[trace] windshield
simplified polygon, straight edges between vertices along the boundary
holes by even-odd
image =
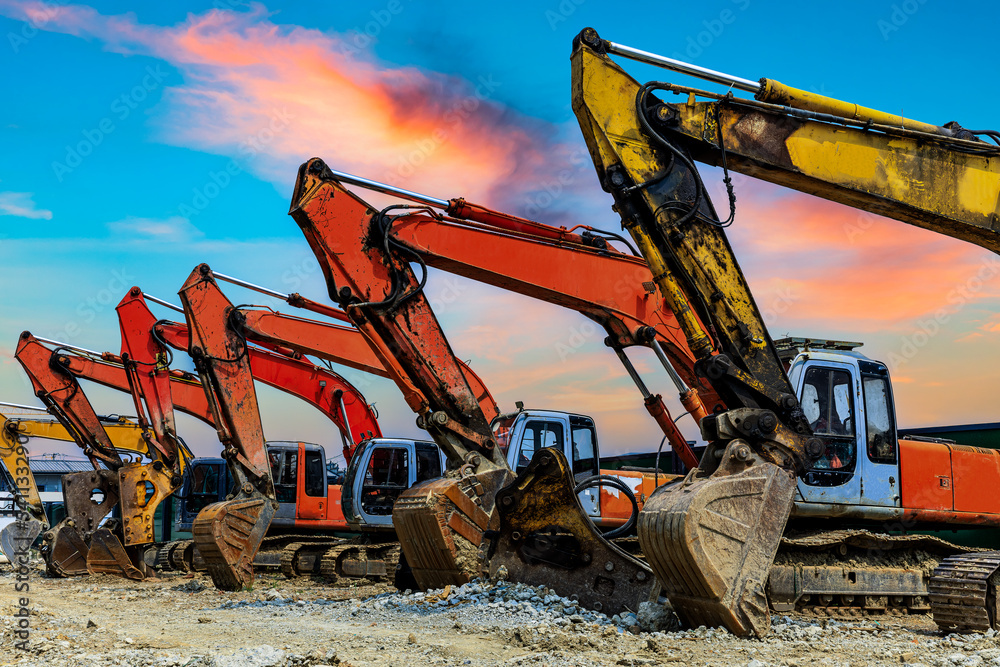
[[[856,466],[857,450],[852,406],[853,388],[850,374],[844,370],[812,365],[806,372],[801,401],[803,411],[815,435],[823,441],[825,446],[823,454],[814,465],[813,470],[843,473],[852,473]],[[824,478],[824,483],[843,483],[848,477]]]

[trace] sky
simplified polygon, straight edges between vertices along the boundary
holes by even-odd
[[[0,109],[0,279],[5,287],[0,312],[0,400],[39,405],[12,354],[21,330],[99,351],[121,349],[114,307],[132,285],[177,304],[176,292],[197,263],[282,291],[328,301],[318,266],[287,210],[297,165],[316,155],[338,169],[444,198],[459,197],[552,224],[618,228],[619,220],[600,188],[570,106],[570,41],[585,26],[595,27],[604,38],[751,79],[766,76],[790,85],[936,124],[955,120],[975,130],[996,127],[995,5],[987,2],[887,1],[837,4],[715,0],[692,3],[601,3],[591,0],[482,4],[386,0],[321,3],[196,2],[79,4],[0,1],[0,67],[5,93]],[[997,345],[1000,340],[1000,265],[994,255],[977,247],[746,177],[736,176],[737,215],[729,236],[773,337],[796,335],[863,341],[867,356],[889,362],[901,427],[1000,421]],[[661,437],[618,359],[603,344],[604,333],[576,313],[433,270],[426,290],[455,351],[479,373],[505,411],[521,400],[528,406],[589,414],[596,419],[603,455],[654,450]],[[335,454],[340,437],[321,413],[276,390],[259,386],[258,397],[267,438],[318,442]],[[398,390],[388,380],[342,371],[377,406],[384,435],[422,437]],[[669,379],[647,350],[628,352],[651,390],[662,393],[675,416],[683,412]],[[214,431],[185,416],[178,428],[197,454],[217,454]],[[100,414],[134,412],[129,397],[88,384],[86,392]],[[710,87],[673,73],[625,62],[632,76]],[[231,300],[292,310],[276,300],[227,286]],[[703,170],[718,207],[726,208],[718,171]],[[73,451],[50,443],[32,443],[32,453]],[[698,435],[692,419],[678,421],[689,438]]]

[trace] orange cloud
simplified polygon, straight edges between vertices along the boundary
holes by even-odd
[[[730,230],[730,238],[769,325],[778,322],[798,328],[809,326],[811,335],[823,335],[823,328],[872,332],[887,328],[910,329],[918,319],[939,316],[946,321],[967,305],[1000,296],[1000,261],[989,251],[958,240],[807,195],[794,193],[747,178],[740,183],[736,222]]]

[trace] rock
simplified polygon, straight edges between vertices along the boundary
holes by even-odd
[[[241,649],[228,656],[214,656],[215,667],[276,667],[286,665],[286,652],[267,645],[262,645],[255,648]]]
[[[668,607],[652,602],[646,601],[639,604],[638,612],[636,616],[638,625],[646,632],[667,632],[679,629],[680,624],[675,614]]]
[[[417,644],[417,640],[416,636],[412,633],[409,633],[407,639],[408,644]]]
[[[199,617],[197,620],[198,623],[210,623],[214,622],[214,619],[207,617]]]

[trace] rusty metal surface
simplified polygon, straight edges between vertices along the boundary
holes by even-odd
[[[998,610],[997,584],[1000,579],[1000,550],[950,557],[941,562],[932,575],[929,587],[932,612],[935,622],[942,630],[964,632],[983,632],[991,628],[997,629],[1000,618]]]
[[[499,533],[489,563],[490,575],[495,576],[505,567],[509,580],[533,585],[546,585],[562,596],[573,596],[581,606],[611,615],[638,610],[639,603],[648,600],[655,584],[652,571],[642,562],[614,546],[602,537],[582,508],[574,490],[574,477],[565,456],[556,447],[539,450],[515,482],[498,493]]]
[[[493,470],[460,479],[444,478],[416,485],[400,494],[393,508],[393,523],[408,564],[419,587],[423,589],[440,588],[448,584],[459,585],[478,575],[480,567],[478,552],[484,530],[497,526],[497,521],[484,506],[487,501],[494,499],[498,487],[509,481],[511,476],[508,470]]]
[[[75,527],[85,541],[89,541],[91,535],[119,501],[118,478],[116,472],[102,469],[87,472],[73,473],[62,476],[63,493],[67,519],[72,521]]]
[[[119,469],[119,488],[125,546],[150,543],[154,541],[154,514],[160,503],[167,499],[180,484],[175,484],[174,472],[157,461],[144,464],[128,464]],[[150,494],[147,485],[151,485],[152,493]]]
[[[918,568],[871,568],[846,565],[840,566],[776,565],[770,569],[768,583],[768,596],[772,606],[777,611],[792,611],[800,604],[812,604],[845,608],[884,608],[888,603],[888,597],[903,598],[902,605],[914,611],[925,611],[929,609],[927,605],[929,576],[927,572]]]
[[[734,439],[724,453],[718,469],[709,478],[694,470],[682,482],[661,488],[648,499],[639,517],[638,534],[643,551],[681,621],[690,627],[723,625],[735,634],[764,636],[770,632],[770,617],[764,588],[793,499],[795,479],[791,473],[752,456],[744,458],[746,444]]]
[[[344,542],[344,540],[323,540],[319,541],[294,542],[283,547],[279,553],[279,566],[283,575],[288,578],[293,578],[299,576],[307,576],[319,573],[319,564],[323,555],[331,549]],[[260,553],[255,561],[255,565],[259,564]]]
[[[239,590],[253,583],[253,560],[277,509],[277,502],[258,495],[213,504],[205,507],[196,518],[193,530],[195,544],[216,587],[223,590]]]
[[[895,535],[875,533],[866,530],[845,529],[790,536],[784,536],[781,540],[781,548],[829,549],[840,545],[878,552],[902,549],[916,549],[950,555],[958,553],[980,551],[976,548],[956,544],[932,535]]]
[[[55,576],[63,577],[78,576],[88,574],[87,561],[88,546],[83,540],[71,519],[65,519],[45,534],[43,552],[46,563],[47,571]]]
[[[148,572],[139,549],[126,550],[117,536],[107,529],[102,527],[94,531],[90,540],[90,546],[86,560],[88,570],[92,573],[98,573],[111,574],[135,580],[142,580],[147,576]]]
[[[319,571],[331,582],[362,578],[377,580],[386,580],[395,573],[401,551],[399,543],[388,543],[379,545],[345,545],[336,547],[323,555]]]

